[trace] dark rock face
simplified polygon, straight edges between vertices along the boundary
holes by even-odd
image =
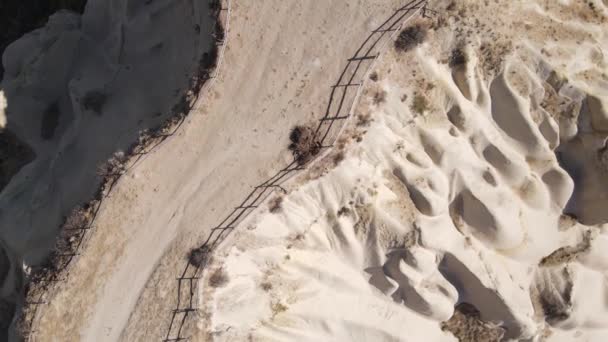
[[[35,155],[31,148],[22,141],[8,130],[0,131],[0,192],[7,185],[12,177],[24,166],[34,159]]]
[[[37,0],[4,0],[0,2],[0,57],[8,45],[26,33],[43,26],[50,15],[61,9],[71,10],[80,13],[82,13],[86,4],[86,0],[47,0],[43,1]],[[0,80],[3,76],[5,70],[0,62]]]
[[[11,323],[15,313],[16,309],[16,304],[3,299],[0,299],[0,341],[8,341],[8,329]]]

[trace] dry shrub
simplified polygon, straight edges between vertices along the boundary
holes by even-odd
[[[157,136],[166,136],[171,135],[174,133],[174,129],[179,123],[183,121],[187,112],[175,112],[173,113],[177,113],[171,117],[163,123],[163,124],[158,130],[156,133]],[[178,107],[174,107],[175,110]]]
[[[341,207],[337,213],[338,217],[340,217],[345,216],[350,214],[351,210],[349,208],[345,207]]]
[[[190,108],[190,102],[188,101],[188,97],[186,93],[184,93],[180,98],[174,105],[172,108],[172,112],[177,114],[180,115],[185,115],[189,112]]]
[[[357,116],[357,126],[361,127],[364,126],[368,126],[371,122],[372,121],[371,114],[369,113],[362,113]]]
[[[414,94],[414,98],[412,103],[412,107],[411,107],[413,111],[419,114],[423,114],[428,110],[429,106],[429,105],[428,101],[425,96],[418,93]]]
[[[345,155],[343,151],[340,151],[334,155],[333,160],[335,166],[339,165],[344,159],[345,157]]]
[[[321,148],[321,144],[318,140],[312,128],[308,126],[304,126],[298,125],[291,130],[290,137],[290,142],[289,149],[293,154],[297,162],[301,165],[305,164],[320,152]]]
[[[221,0],[211,0],[208,5],[213,14],[217,15],[217,11],[218,13],[220,11],[222,7]]]
[[[104,163],[98,167],[97,174],[104,179],[111,178],[115,178],[123,174],[126,169],[125,164],[127,160],[126,156],[123,152],[119,151],[119,152],[114,153],[114,155]]]
[[[211,252],[208,246],[201,246],[201,247],[195,248],[190,251],[188,255],[188,262],[192,265],[196,267],[202,267],[206,265],[210,259],[210,256]]]
[[[279,196],[275,197],[269,201],[269,212],[274,214],[279,212],[280,211],[282,207],[283,197]]]
[[[449,61],[449,65],[450,67],[454,67],[458,66],[465,65],[467,61],[467,57],[466,54],[463,49],[462,46],[458,46],[451,51],[451,53]]]
[[[378,81],[378,73],[374,71],[374,72],[371,73],[369,77],[371,80],[375,82]]]
[[[218,21],[216,21],[214,28],[213,37],[215,38],[216,42],[222,42],[225,38],[225,32],[224,28],[220,22]]]
[[[406,52],[414,48],[424,42],[427,36],[428,26],[421,22],[419,22],[402,30],[395,42],[395,48],[399,51]]]
[[[386,100],[387,92],[384,90],[378,90],[374,95],[373,99],[373,103],[376,105],[378,105],[385,102]]]
[[[269,282],[264,282],[260,285],[262,289],[266,292],[270,291],[272,288],[273,287],[271,283]]]
[[[272,303],[271,307],[272,313],[273,318],[277,315],[286,311],[287,311],[288,307],[285,305],[279,302],[274,302],[276,303]]]
[[[209,284],[210,286],[215,288],[224,286],[228,281],[228,276],[224,269],[220,267],[213,272],[209,278]]]

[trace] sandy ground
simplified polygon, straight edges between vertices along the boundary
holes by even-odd
[[[155,340],[164,337],[175,299],[175,279],[189,249],[199,244],[211,228],[236,205],[251,188],[291,161],[291,155],[286,149],[289,129],[295,124],[313,121],[324,114],[329,88],[362,39],[399,5],[400,1],[349,1],[311,2],[277,1],[233,1],[224,67],[210,92],[204,96],[179,133],[146,158],[123,178],[103,206],[87,248],[73,267],[68,278],[49,299],[50,305],[42,307],[32,340]]]
[[[219,341],[538,341],[604,341],[608,338],[607,271],[608,218],[606,214],[608,177],[607,133],[608,113],[608,10],[605,1],[478,1],[436,2],[429,7],[438,11],[433,18],[411,23],[428,31],[425,42],[406,51],[390,50],[382,57],[349,126],[333,153],[292,183],[283,199],[249,217],[222,245],[198,289],[202,331]]]

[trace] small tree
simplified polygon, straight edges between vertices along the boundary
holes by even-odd
[[[188,255],[188,260],[190,264],[196,267],[201,267],[207,264],[207,263],[210,259],[210,251],[209,247],[205,246],[200,246],[202,247],[195,248],[190,251]]]

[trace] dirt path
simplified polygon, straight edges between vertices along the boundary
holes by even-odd
[[[157,340],[166,336],[168,314],[176,305],[176,277],[183,266],[186,251],[202,243],[214,225],[221,221],[253,186],[268,178],[291,161],[291,155],[286,149],[289,129],[295,124],[316,121],[326,113],[328,90],[344,67],[345,56],[351,56],[365,37],[405,2],[393,0],[312,2],[274,0],[262,1],[233,1],[227,49],[221,74],[177,136],[148,156],[122,179],[102,208],[87,248],[73,267],[69,278],[41,312],[32,340]]]

